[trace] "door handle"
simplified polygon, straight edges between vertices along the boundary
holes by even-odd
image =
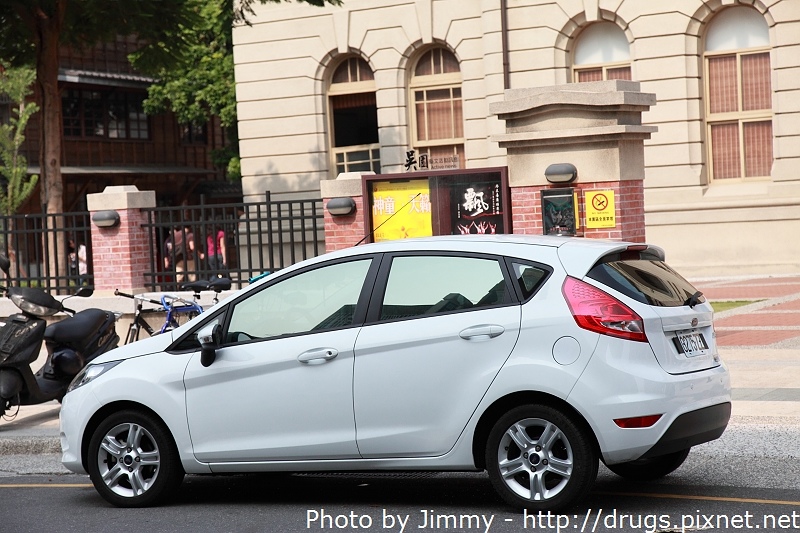
[[[338,355],[338,351],[332,348],[321,348],[310,350],[299,355],[297,359],[303,363],[313,363],[311,362],[319,363],[329,361],[333,359]]]
[[[505,330],[501,325],[486,324],[470,327],[463,330],[459,333],[460,337],[466,340],[487,340],[501,335]]]

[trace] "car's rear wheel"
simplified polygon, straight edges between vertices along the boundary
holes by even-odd
[[[175,445],[168,431],[162,422],[149,414],[128,410],[115,413],[104,420],[96,429],[91,438],[88,451],[88,472],[95,488],[104,499],[118,507],[144,507],[163,502],[175,493],[184,476]]]
[[[543,405],[525,405],[513,409],[500,418],[489,434],[486,450],[486,464],[490,479],[496,491],[506,502],[516,507],[540,511],[559,511],[577,503],[591,488],[597,475],[598,458],[589,436],[575,421],[557,409]]]
[[[636,481],[647,481],[657,479],[665,476],[671,473],[681,466],[690,452],[690,447],[670,454],[627,462],[610,465],[606,466],[614,473],[624,478]]]

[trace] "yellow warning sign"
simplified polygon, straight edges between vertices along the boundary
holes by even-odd
[[[586,191],[584,201],[586,216],[586,228],[608,228],[616,226],[615,213],[614,190],[608,190],[606,191]]]

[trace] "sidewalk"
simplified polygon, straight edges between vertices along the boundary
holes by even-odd
[[[692,280],[694,285],[711,301],[747,300],[753,303],[716,314],[715,320],[718,346],[722,357],[730,368],[733,388],[733,417],[779,418],[796,417],[800,421],[800,276],[771,277],[701,280]],[[60,454],[58,416],[60,403],[50,402],[42,405],[21,407],[16,418],[11,421],[0,420],[0,455],[41,454]]]
[[[747,300],[753,302],[744,306],[718,313],[715,317],[717,341],[722,358],[730,368],[732,381],[733,415],[753,417],[800,417],[800,276],[776,276],[768,277],[704,280],[694,280],[693,284],[711,301]]]

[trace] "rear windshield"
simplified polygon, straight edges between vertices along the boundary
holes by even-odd
[[[705,302],[705,298],[698,294],[693,298],[697,291],[691,284],[655,255],[644,252],[625,252],[621,254],[613,254],[605,257],[589,271],[587,276],[640,302],[654,306],[675,307]]]

